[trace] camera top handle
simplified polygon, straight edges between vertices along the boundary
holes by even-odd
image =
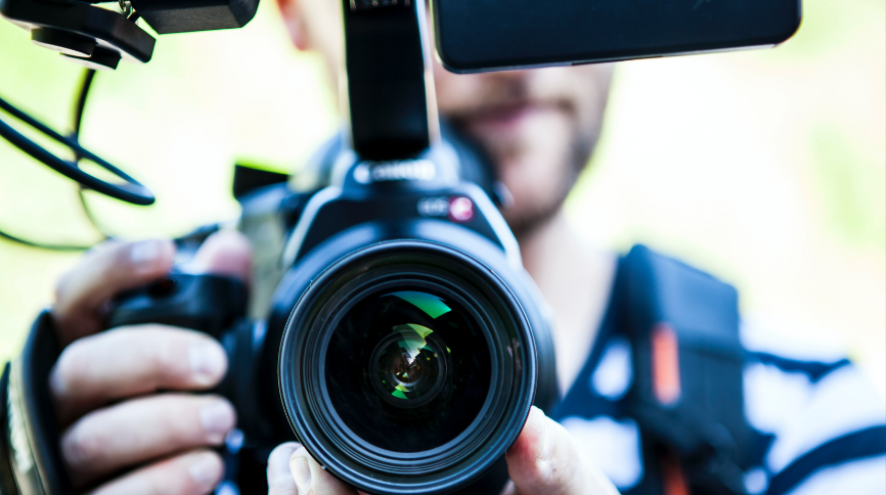
[[[362,159],[383,161],[413,158],[439,139],[439,127],[430,61],[430,48],[427,44],[425,7],[424,0],[343,0],[345,52],[352,148]]]

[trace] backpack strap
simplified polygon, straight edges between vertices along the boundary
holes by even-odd
[[[49,374],[60,353],[53,322],[49,311],[43,311],[34,323],[20,357],[7,366],[0,382],[0,396],[6,407],[0,407],[1,419],[5,423],[0,429],[2,451],[0,451],[0,471],[6,479],[0,485],[0,495],[63,495],[74,493],[62,461],[59,438],[59,432],[49,390]],[[11,473],[13,480],[7,479]]]
[[[739,340],[738,296],[735,288],[681,262],[655,253],[643,246],[635,246],[623,261],[621,306],[617,308],[620,328],[625,329],[632,344],[634,380],[628,398],[631,415],[636,420],[644,438],[644,456],[661,470],[665,495],[686,494],[745,494],[742,469],[751,447],[752,431],[744,416],[742,378],[744,352]]]

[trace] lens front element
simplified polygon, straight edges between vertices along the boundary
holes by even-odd
[[[415,407],[433,399],[442,387],[443,379],[446,374],[446,360],[437,337],[433,335],[434,331],[427,327],[417,324],[396,325],[392,330],[392,334],[378,345],[371,360],[371,369],[375,369],[375,376],[369,376],[378,393],[390,403],[396,406],[407,407]]]
[[[329,397],[339,417],[355,436],[381,449],[400,452],[414,452],[432,449],[452,440],[466,429],[477,417],[487,398],[490,380],[490,352],[476,310],[453,294],[446,294],[446,289],[429,285],[404,287],[399,283],[396,291],[382,286],[363,294],[346,312],[337,325],[328,345],[326,375]]]

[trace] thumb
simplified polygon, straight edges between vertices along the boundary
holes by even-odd
[[[505,490],[505,495],[618,495],[618,491],[609,480],[585,459],[579,452],[565,428],[549,418],[540,410],[533,406],[522,432],[506,456],[509,473],[512,482]]]
[[[357,492],[334,477],[315,461],[311,457],[305,448],[294,442],[289,442],[278,446],[271,454],[268,460],[267,476],[269,487],[269,495],[357,495]]]
[[[292,475],[289,471],[288,463],[290,458],[295,451],[302,446],[294,442],[289,442],[276,447],[271,453],[268,459],[267,472],[267,479],[269,487],[269,495],[296,495],[298,494],[296,485]]]

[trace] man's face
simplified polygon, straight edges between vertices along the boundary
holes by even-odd
[[[598,138],[610,84],[612,69],[609,64],[468,75],[459,75],[448,72],[435,59],[434,72],[438,107],[441,115],[476,140],[491,156],[500,179],[510,191],[515,201],[501,211],[517,235],[529,231],[557,211],[589,158]],[[334,0],[277,0],[295,44],[301,49],[315,49],[323,54],[334,79],[342,66],[343,44],[341,2]]]

